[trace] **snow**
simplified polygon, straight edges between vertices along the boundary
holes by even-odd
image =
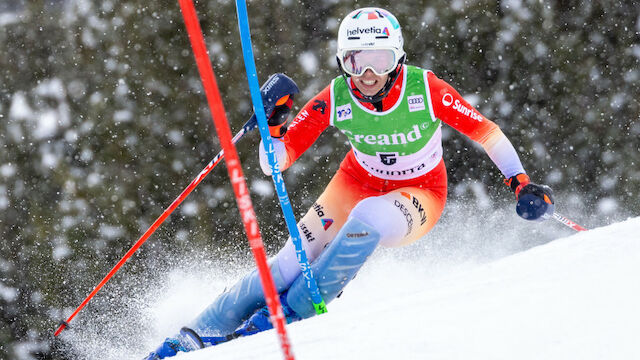
[[[640,283],[637,276],[640,272],[640,217],[564,238],[482,265],[460,264],[434,276],[422,266],[419,259],[412,261],[375,257],[349,286],[342,297],[329,305],[329,313],[289,325],[288,330],[293,349],[297,359],[449,359],[640,359],[640,349],[636,342],[640,329]],[[271,331],[218,346],[177,356],[175,360],[242,359],[283,359],[275,334]]]
[[[107,239],[115,239],[122,236],[124,234],[124,230],[122,226],[109,225],[105,224],[101,224],[99,230],[99,234],[100,232],[101,236]]]
[[[273,195],[274,191],[274,186],[272,182],[267,180],[261,179],[256,179],[251,181],[251,191],[257,194],[262,197],[269,197]]]
[[[131,111],[127,110],[119,110],[114,112],[114,114],[113,119],[115,123],[130,122],[133,118],[133,114]]]
[[[618,208],[618,202],[615,198],[609,197],[600,200],[597,205],[599,213],[604,214],[613,214]]]
[[[92,173],[87,176],[87,184],[89,187],[93,187],[98,185],[103,182],[102,181],[101,176],[96,173]],[[84,155],[89,151],[87,150],[83,152],[81,157],[84,161],[85,156]]]
[[[307,74],[311,75],[315,75],[319,68],[319,62],[316,56],[310,51],[307,51],[300,54],[298,60],[299,64]]]
[[[55,261],[59,261],[71,255],[71,249],[67,246],[63,244],[64,245],[59,245],[54,247],[52,251],[52,256]]]
[[[181,213],[185,216],[191,217],[194,216],[198,215],[198,203],[194,201],[190,201],[183,203],[181,209]]]
[[[3,210],[7,208],[9,204],[9,200],[7,196],[7,189],[5,185],[0,185],[0,210]]]
[[[0,298],[1,298],[6,302],[10,302],[15,301],[18,296],[18,290],[14,288],[6,286],[1,282],[0,283]]]
[[[52,152],[48,151],[43,151],[41,155],[42,155],[42,159],[41,162],[44,167],[52,169],[52,168],[56,167],[59,162],[60,159],[58,155]]]
[[[46,111],[38,116],[37,121],[37,125],[34,132],[35,139],[41,139],[53,137],[58,130],[57,117],[56,113],[53,111]]]
[[[9,115],[10,118],[23,120],[33,118],[33,111],[30,107],[26,98],[25,94],[21,92],[17,92],[12,96],[12,101],[10,106]]]
[[[640,359],[640,348],[634,347],[635,335],[640,333],[640,313],[635,306],[640,300],[640,244],[639,239],[640,217],[575,235],[572,230],[556,222],[532,223],[517,219],[511,201],[502,208],[482,208],[485,194],[472,182],[462,193],[472,193],[479,205],[470,206],[465,202],[451,201],[436,228],[424,238],[409,246],[397,249],[378,249],[339,299],[329,304],[329,313],[287,326],[296,359],[425,359]],[[75,359],[140,359],[196,316],[220,293],[254,266],[248,251],[240,254],[218,253],[195,247],[191,253],[176,256],[170,264],[154,263],[154,253],[163,250],[151,241],[143,248],[151,267],[138,273],[140,258],[133,259],[74,322],[73,330],[61,335],[65,354]],[[177,356],[175,360],[225,359],[282,359],[275,332],[270,331],[215,347]],[[99,239],[91,240],[91,245],[99,254],[121,230],[115,225],[102,224]],[[65,238],[55,238],[52,254],[57,261],[64,261],[71,244]],[[562,199],[562,211],[572,215],[584,213],[574,206],[583,200],[580,195]],[[176,228],[175,241],[190,241],[195,234],[190,230]],[[76,200],[65,205],[86,212],[87,201]],[[74,310],[68,307],[54,317],[60,318]],[[274,189],[270,181],[264,181],[264,189]],[[0,296],[12,295],[7,291],[0,286]],[[597,214],[605,222],[614,222],[602,214]],[[624,208],[618,207],[618,221]],[[220,196],[225,190],[218,189],[214,193]],[[479,207],[484,216],[478,216]]]
[[[20,14],[14,13],[6,12],[0,14],[0,27],[4,27],[11,24],[18,23],[20,20]]]
[[[58,78],[54,78],[41,81],[39,85],[35,87],[34,92],[36,94],[43,97],[49,97],[57,100],[61,102],[65,101],[66,95],[66,91],[62,80]]]

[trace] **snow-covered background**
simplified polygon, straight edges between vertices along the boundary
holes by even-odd
[[[51,334],[145,230],[219,150],[177,1],[119,0],[0,0],[0,359],[45,360],[137,358],[250,267],[252,260],[223,166],[211,173],[73,322],[61,340]],[[535,181],[555,189],[559,212],[590,228],[611,224],[640,215],[640,167],[640,2],[599,0],[546,2],[537,0],[381,0],[376,3],[393,11],[403,26],[408,63],[430,69],[460,91],[479,111],[499,124],[518,150],[525,168]],[[451,200],[440,223],[428,237],[406,249],[378,252],[365,273],[389,261],[400,269],[412,260],[417,273],[426,272],[425,281],[471,266],[489,263],[565,237],[569,230],[558,224],[527,224],[514,215],[512,194],[503,186],[501,176],[482,149],[446,126],[443,134]],[[247,2],[260,80],[275,72],[285,72],[302,88],[295,102],[296,110],[339,74],[335,60],[335,38],[340,19],[361,2],[328,0],[254,0]],[[233,1],[224,0],[196,0],[196,5],[232,129],[237,130],[251,112]],[[344,136],[328,129],[284,176],[298,217],[310,207],[338,166],[347,148]],[[252,192],[268,253],[273,255],[287,238],[270,180],[259,171],[256,154],[257,136],[254,132],[239,143],[239,151]],[[353,290],[358,299],[380,297]]]
[[[528,231],[510,234],[508,228],[519,222],[505,224],[496,216],[487,216],[485,222],[469,221],[461,228],[464,212],[452,204],[453,209],[434,232],[410,247],[399,249],[378,249],[340,298],[329,304],[329,313],[287,326],[294,351],[300,359],[406,358],[411,359],[568,359],[633,359],[640,356],[640,350],[635,340],[640,332],[640,281],[636,278],[640,271],[640,218],[633,218],[584,233],[577,233],[556,222],[522,226]],[[244,273],[223,263],[208,262],[205,268],[199,260],[162,275],[163,283],[150,289],[145,285],[115,291],[126,298],[127,309],[99,315],[79,328],[64,335],[67,351],[79,359],[138,359],[200,312],[224,288]],[[178,359],[282,359],[276,333],[268,332],[195,353],[179,355]],[[556,236],[556,240],[520,251],[519,237],[546,236]],[[150,294],[141,296],[143,289]]]
[[[290,325],[288,329],[295,354],[299,359],[312,360],[337,359],[549,359],[640,359],[638,339],[640,332],[640,280],[640,217],[559,240],[485,264],[468,264],[455,266],[435,274],[417,258],[408,261],[391,257],[379,257],[364,269],[341,299],[333,303],[328,314]],[[181,360],[232,359],[283,359],[275,333],[271,332],[176,357]]]

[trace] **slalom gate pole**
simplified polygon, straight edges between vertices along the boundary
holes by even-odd
[[[124,264],[142,245],[156,230],[166,219],[186,198],[197,186],[218,164],[224,158],[224,150],[221,150],[209,163],[192,181],[174,201],[170,205],[154,222],[122,258],[93,290],[68,318],[66,321],[62,321],[60,325],[53,335],[58,336],[97,293],[115,274]],[[247,133],[254,129],[257,125],[254,115],[244,124],[242,128],[234,137],[232,141],[234,144]]]
[[[259,272],[261,283],[264,291],[266,303],[271,314],[271,321],[277,332],[285,359],[290,360],[294,358],[286,330],[286,323],[275,285],[268,264],[256,217],[236,149],[231,138],[231,133],[219,91],[194,4],[191,0],[179,0],[179,2],[184,20],[212,116],[215,128],[226,157],[227,170],[235,193],[237,203],[245,229]]]
[[[302,242],[285,184],[276,158],[272,140],[269,130],[260,90],[251,40],[246,0],[236,0],[236,4],[243,55],[249,85],[254,109],[258,123],[258,127],[272,171],[272,177],[288,229],[294,245],[299,263],[317,315],[327,312],[326,304],[322,298],[303,247]]]
[[[585,228],[572,221],[560,214],[556,212],[552,215],[554,219],[568,227],[572,228],[574,230],[579,232],[583,231],[587,231],[589,230]]]

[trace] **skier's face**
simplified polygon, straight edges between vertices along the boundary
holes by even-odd
[[[371,69],[367,69],[363,75],[359,76],[352,76],[352,79],[355,85],[362,94],[368,96],[372,96],[377,94],[384,86],[386,82],[389,75],[388,74],[382,75],[376,75]]]

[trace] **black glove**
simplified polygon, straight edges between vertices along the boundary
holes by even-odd
[[[287,130],[287,120],[293,104],[293,94],[284,97],[278,100],[275,107],[273,111],[269,116],[268,120],[269,130],[272,137],[276,138],[280,138],[284,136]]]
[[[552,189],[547,186],[531,183],[529,177],[525,174],[519,174],[505,180],[505,184],[507,184],[515,194],[517,202],[516,211],[519,216],[527,220],[540,221],[546,220],[553,216],[555,208]]]

